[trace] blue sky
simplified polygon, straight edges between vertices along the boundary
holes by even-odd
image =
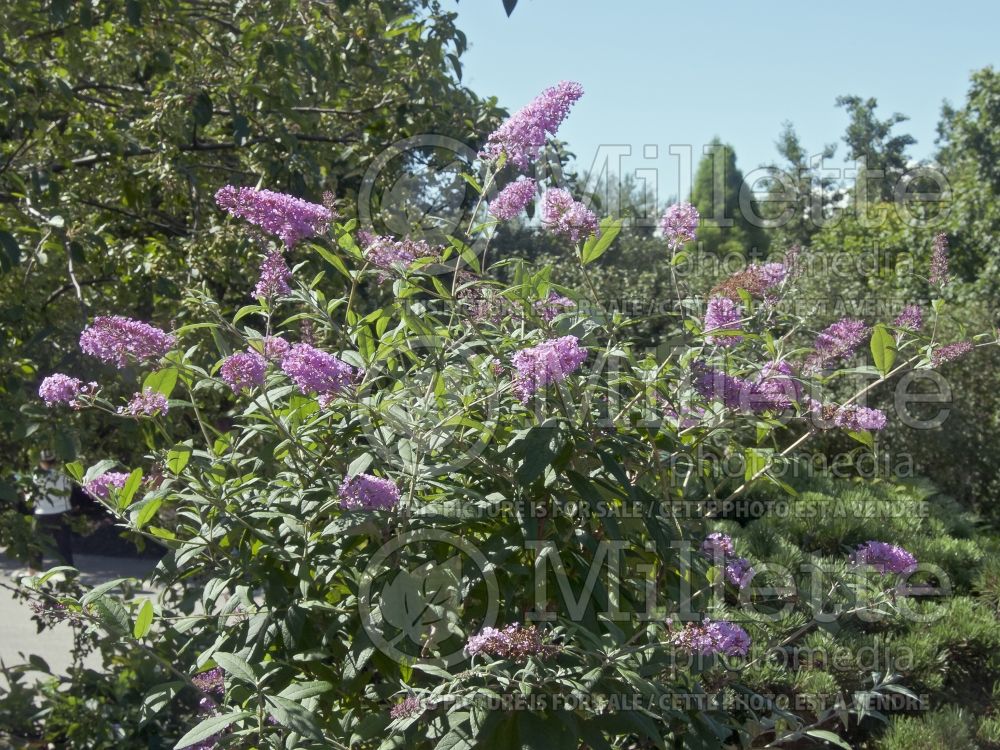
[[[624,171],[646,167],[659,167],[661,192],[683,192],[686,179],[666,150],[670,144],[692,144],[695,160],[715,134],[735,147],[739,165],[745,172],[778,158],[773,144],[785,119],[792,122],[809,153],[818,153],[824,143],[838,141],[838,158],[846,149],[840,140],[848,118],[833,102],[841,93],[877,97],[882,117],[897,111],[912,118],[900,127],[918,139],[910,151],[917,159],[932,156],[942,100],[963,102],[971,70],[1000,63],[1000,2],[893,2],[842,0],[836,3],[784,2],[677,2],[673,0],[522,0],[509,20],[505,15],[500,0],[462,0],[458,5],[458,25],[469,37],[470,49],[464,57],[464,82],[480,95],[494,95],[513,112],[546,87],[562,79],[578,80],[586,91],[560,132],[586,169],[602,144],[630,144],[634,155],[623,163]],[[643,159],[644,144],[658,145],[658,160]]]

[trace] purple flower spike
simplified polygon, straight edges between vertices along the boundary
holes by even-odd
[[[82,352],[96,357],[106,363],[113,364],[120,369],[126,366],[130,357],[141,362],[146,362],[156,360],[165,355],[174,345],[176,340],[174,336],[143,322],[120,316],[98,316],[82,333],[79,341]]]
[[[939,347],[932,352],[932,362],[935,367],[945,363],[953,361],[965,355],[973,349],[972,343],[968,341],[962,341]]]
[[[521,170],[526,170],[538,156],[549,135],[555,135],[559,127],[568,114],[570,108],[584,93],[579,83],[564,81],[544,91],[530,103],[513,115],[488,137],[487,142],[480,155],[488,160],[495,160],[503,154]]]
[[[85,484],[83,488],[86,492],[96,499],[105,499],[109,496],[110,490],[113,487],[119,490],[124,487],[129,475],[122,472],[107,472]]]
[[[705,316],[704,327],[705,333],[715,330],[737,330],[741,328],[742,311],[740,306],[732,300],[726,297],[714,297],[708,301]],[[726,347],[736,345],[742,340],[742,336],[735,335],[731,336],[713,336],[709,335],[705,337],[708,343]]]
[[[548,656],[557,651],[555,647],[544,644],[540,632],[533,626],[525,628],[518,624],[513,624],[501,629],[486,627],[479,633],[468,638],[465,650],[469,655],[486,654],[497,658],[524,661],[530,655]]]
[[[915,332],[922,328],[923,319],[922,308],[918,305],[909,305],[900,312],[893,324],[895,327]]]
[[[724,558],[734,554],[734,545],[731,537],[721,532],[712,532],[704,540],[700,548],[700,552],[704,555],[711,558],[717,557]]]
[[[319,234],[326,230],[333,218],[332,212],[324,206],[311,203],[289,195],[268,190],[228,185],[218,190],[215,197],[218,205],[233,216],[243,219],[269,233],[278,236],[290,249],[302,240]]]
[[[568,191],[558,188],[552,188],[545,193],[541,212],[541,220],[554,232],[567,238],[572,242],[578,242],[581,238],[600,233],[598,220],[595,214],[582,203],[573,199]]]
[[[77,398],[85,388],[79,379],[60,373],[56,373],[45,378],[39,386],[38,394],[49,408],[60,404],[65,404],[75,407]]]
[[[165,395],[146,387],[141,393],[136,393],[127,405],[118,409],[119,414],[138,417],[143,416],[154,416],[158,414],[166,414],[168,410],[168,401]]]
[[[254,290],[254,296],[269,299],[278,296],[288,295],[291,290],[288,282],[293,277],[282,253],[277,251],[269,254],[260,266],[260,276]]]
[[[227,357],[220,369],[220,377],[236,393],[263,385],[265,381],[266,361],[264,357],[256,351],[250,350],[243,352],[239,352]]]
[[[519,371],[514,388],[515,393],[521,401],[526,403],[537,389],[549,384],[564,380],[568,375],[580,367],[587,357],[587,350],[579,345],[578,338],[572,335],[546,341],[536,346],[521,350],[512,357],[512,364]]]
[[[841,406],[833,415],[834,424],[838,427],[854,431],[874,430],[875,431],[884,429],[887,423],[886,415],[881,410],[853,405]]]
[[[360,474],[344,481],[339,490],[339,495],[341,508],[347,510],[391,510],[398,505],[400,497],[400,489],[390,480],[366,474]]]
[[[695,240],[700,216],[698,211],[692,204],[684,202],[670,206],[662,217],[660,225],[669,248],[673,250],[677,250],[687,243]]]
[[[851,555],[850,562],[857,566],[870,566],[882,574],[890,573],[903,574],[911,573],[918,567],[917,559],[909,552],[898,546],[878,541],[868,541],[857,548]]]
[[[533,200],[536,190],[535,182],[526,178],[519,178],[502,189],[491,202],[489,209],[493,216],[502,221],[506,221],[514,218]]]
[[[308,344],[301,343],[293,346],[281,357],[281,368],[293,381],[298,387],[301,393],[306,394],[314,392],[319,395],[321,404],[325,407],[333,397],[340,393],[352,383],[356,374],[354,368],[333,355],[315,348]]]
[[[744,629],[737,625],[725,621],[713,622],[706,618],[701,625],[690,625],[672,635],[671,642],[677,647],[688,652],[703,655],[721,654],[731,656],[746,656],[750,647],[750,638]]]

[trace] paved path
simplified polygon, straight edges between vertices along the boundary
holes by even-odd
[[[61,622],[39,634],[30,609],[23,600],[13,598],[12,592],[6,588],[0,588],[0,660],[9,665],[24,663],[28,654],[37,654],[43,657],[53,672],[63,673],[71,665],[72,631],[69,625]],[[156,565],[156,560],[76,554],[75,558],[76,566],[80,571],[81,582],[87,586],[94,586],[112,579],[126,577],[142,578]],[[16,571],[24,569],[24,565],[10,559],[0,552],[0,579],[5,583],[12,583],[11,575]],[[92,656],[87,662],[89,666],[99,667]]]

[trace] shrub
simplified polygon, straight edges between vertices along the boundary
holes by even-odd
[[[265,239],[256,299],[230,316],[199,289],[185,300],[203,319],[168,333],[136,321],[101,317],[83,332],[86,348],[107,362],[148,372],[134,395],[66,380],[44,391],[52,408],[86,409],[149,425],[151,450],[142,466],[119,467],[112,459],[67,469],[128,528],[156,540],[169,550],[152,577],[157,596],[135,595],[117,580],[82,593],[52,586],[59,568],[25,582],[45,616],[70,618],[102,653],[104,673],[75,668],[70,692],[101,703],[99,714],[123,728],[113,747],[145,747],[150,734],[177,747],[489,747],[703,747],[832,740],[845,714],[872,715],[868,705],[783,707],[772,700],[774,682],[821,697],[841,683],[830,676],[775,670],[766,663],[775,649],[798,649],[827,603],[840,609],[839,627],[890,633],[904,616],[912,557],[893,535],[915,537],[911,525],[865,522],[738,533],[735,523],[715,529],[714,518],[761,481],[791,492],[780,472],[799,460],[795,451],[821,431],[839,431],[870,447],[887,416],[862,404],[866,392],[909,368],[933,368],[939,340],[899,327],[845,320],[827,328],[810,347],[794,348],[785,333],[802,324],[779,304],[795,285],[795,261],[752,265],[718,288],[723,316],[685,323],[686,346],[666,356],[641,350],[627,337],[633,320],[605,309],[599,295],[570,299],[555,294],[547,275],[506,258],[511,284],[492,283],[483,266],[496,223],[481,213],[509,159],[523,168],[581,93],[566,82],[547,91],[494,134],[480,174],[467,176],[482,194],[465,234],[438,248],[418,238],[366,237],[353,222],[337,223],[323,207],[253,189],[220,191],[220,205],[286,245]],[[610,248],[619,228],[559,191],[546,201],[545,224],[576,248],[568,257],[583,273]],[[864,343],[872,353],[869,383],[848,400],[824,401],[844,359]],[[56,709],[21,732],[68,746],[111,747],[105,724],[84,742]],[[674,264],[697,224],[697,211],[682,206],[663,227]],[[876,674],[854,682],[869,700],[902,689],[893,674]],[[813,603],[809,568],[780,569],[781,563],[817,565],[832,593]],[[953,565],[974,557],[965,550],[938,556]],[[359,291],[367,282],[386,292],[370,302]],[[870,501],[860,492],[846,499],[852,509]],[[801,499],[822,514],[823,496]]]

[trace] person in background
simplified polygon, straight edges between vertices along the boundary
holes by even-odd
[[[64,564],[74,565],[69,517],[72,506],[70,499],[72,488],[69,479],[59,470],[55,453],[44,449],[40,455],[39,466],[34,475],[35,489],[32,496],[35,517],[39,533],[50,535],[55,541],[57,551]],[[42,552],[30,562],[29,568],[33,570],[42,570]]]

